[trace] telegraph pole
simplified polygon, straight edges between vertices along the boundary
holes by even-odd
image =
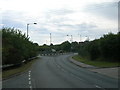
[[[52,41],[51,33],[50,34],[50,46]]]
[[[79,39],[81,43],[81,35],[78,33]]]
[[[73,41],[73,36],[71,34],[71,44]]]

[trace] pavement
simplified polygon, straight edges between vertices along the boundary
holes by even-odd
[[[47,56],[42,56],[33,64],[29,70],[22,74],[8,79],[3,81],[2,83],[2,87],[6,89],[7,88],[30,88],[30,90],[33,88],[97,88],[95,89],[100,88],[97,90],[106,90],[106,88],[118,88],[118,79],[109,77],[108,76],[97,73],[95,73],[85,68],[79,67],[69,61],[69,57],[73,54],[65,54],[67,55],[63,55]]]
[[[104,68],[97,67],[90,65],[80,62],[76,61],[77,60],[72,59],[72,55],[69,60],[70,60],[70,62],[74,63],[76,65],[87,69],[91,71],[105,75],[113,78],[120,79],[120,76],[118,75],[118,71],[120,68],[120,67]]]

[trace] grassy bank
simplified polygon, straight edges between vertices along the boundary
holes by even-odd
[[[11,76],[16,74],[21,73],[30,68],[30,66],[38,59],[35,59],[31,61],[26,64],[24,64],[21,66],[17,68],[3,71],[2,74],[2,78],[4,78],[2,79],[7,78]]]
[[[100,67],[113,67],[120,66],[120,61],[119,63],[117,62],[111,62],[99,60],[100,61],[93,61],[82,58],[78,55],[72,57],[73,59],[83,63],[95,66]]]

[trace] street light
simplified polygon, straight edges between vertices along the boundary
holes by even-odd
[[[28,38],[28,33],[29,25],[32,24],[38,24],[36,23],[28,23],[27,26],[27,36]]]
[[[66,35],[71,37],[70,40],[72,44],[73,41],[73,36],[71,35]]]

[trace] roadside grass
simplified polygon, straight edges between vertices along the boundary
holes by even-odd
[[[88,60],[83,58],[78,55],[76,55],[72,57],[74,60],[87,64],[98,67],[115,67],[120,66],[120,62],[111,62],[100,60],[94,61]]]
[[[6,70],[2,72],[2,78],[4,79],[9,77],[13,75],[15,75],[21,73],[30,68],[30,66],[38,59],[33,59],[35,60],[32,60],[29,62],[25,64],[24,64],[21,66],[14,69]]]

